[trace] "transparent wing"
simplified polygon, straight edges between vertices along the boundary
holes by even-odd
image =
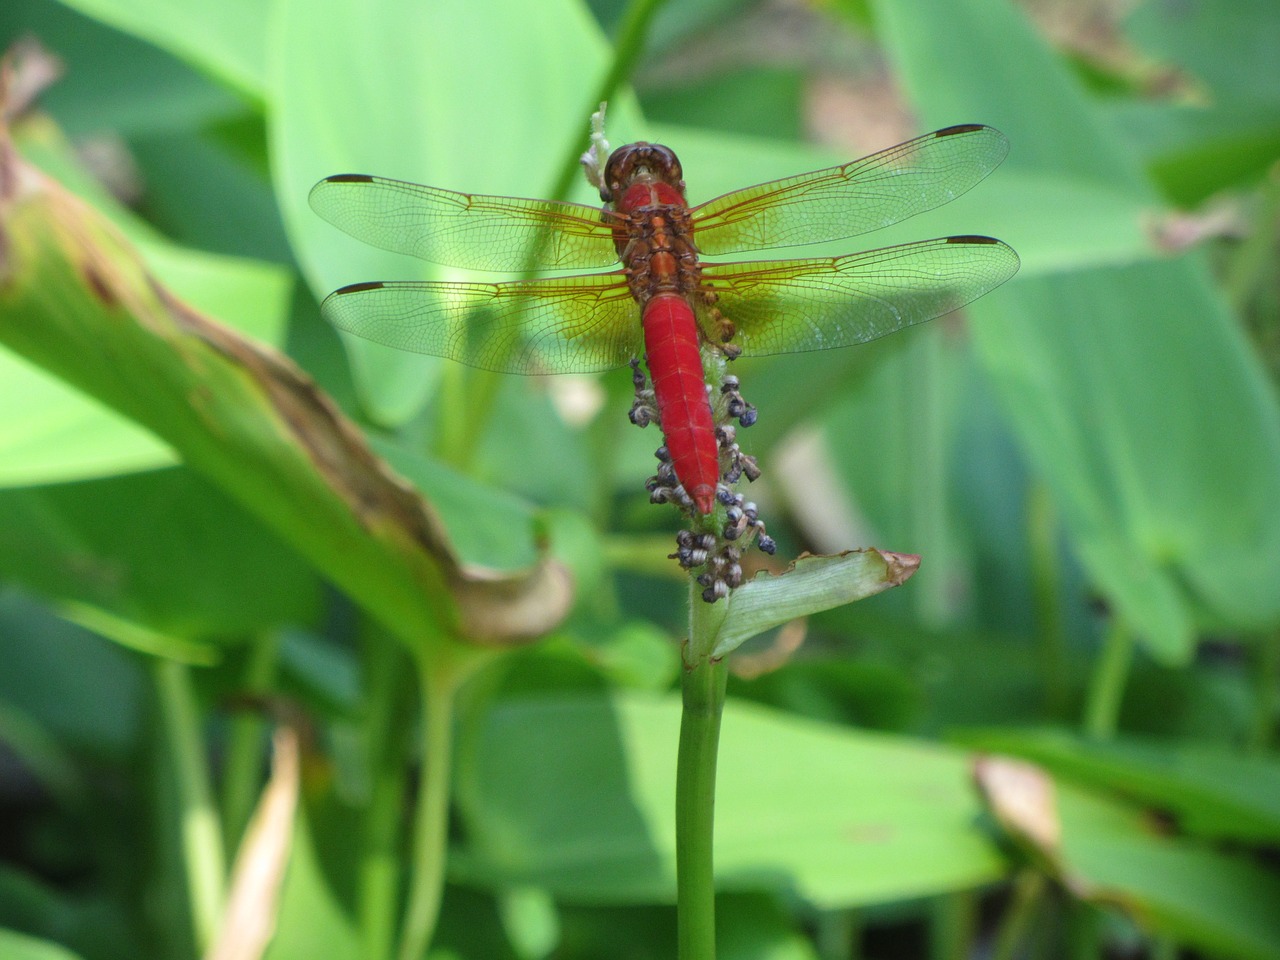
[[[469,194],[360,174],[344,174],[327,178],[314,185],[308,200],[317,214],[353,237],[380,248],[445,265],[478,270],[509,271],[594,268],[618,263],[611,225],[602,220],[607,215],[599,208],[572,203]]]
[[[1012,277],[1020,266],[1016,253],[1004,243],[987,237],[959,236],[908,244],[834,258],[706,265],[703,287],[719,294],[716,306],[737,329],[733,341],[747,355],[767,355],[841,347],[866,342],[951,312],[977,299]],[[715,327],[703,316],[709,330]]]
[[[939,206],[963,194],[987,176],[1007,155],[1008,141],[998,130],[980,124],[948,127],[844,165],[764,183],[726,194],[694,208],[694,240],[702,255],[712,255],[828,241],[868,233]]]
[[[624,365],[642,353],[640,314],[620,272],[568,278],[491,284],[448,282],[388,282],[360,283],[337,290],[324,300],[322,311],[327,320],[340,329],[387,346],[454,360],[474,367],[506,373],[539,374],[600,371]]]

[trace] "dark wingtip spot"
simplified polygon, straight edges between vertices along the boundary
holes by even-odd
[[[964,235],[960,236],[954,236],[946,238],[946,242],[950,243],[965,244],[973,244],[996,245],[1001,243],[1000,240],[990,237],[978,235]]]
[[[373,182],[375,178],[369,175],[359,174],[341,174],[325,177],[322,182],[329,183],[369,183]]]
[[[962,124],[948,127],[935,132],[935,137],[942,137],[972,133],[986,129],[985,125],[981,124]]]
[[[351,294],[379,289],[385,286],[385,283],[380,281],[371,281],[369,282],[361,282],[345,286],[333,292],[332,297],[336,297]]]

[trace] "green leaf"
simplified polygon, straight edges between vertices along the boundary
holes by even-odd
[[[802,556],[787,571],[776,575],[762,573],[733,591],[725,602],[729,608],[716,633],[711,655],[714,659],[726,656],[748,639],[791,620],[830,609],[874,595],[904,582],[918,569],[920,558],[912,555],[888,553],[871,547],[831,556]]]
[[[146,693],[140,660],[121,648],[55,615],[45,606],[11,587],[0,593],[0,636],[4,637],[5,670],[0,671],[0,700],[25,716],[64,748],[104,758],[123,758],[137,749],[145,712]]]
[[[138,0],[125,4],[104,0],[62,0],[83,13],[165,49],[204,69],[247,94],[260,99],[266,91],[266,49],[264,39],[270,6],[254,0],[184,0],[178,4],[170,0]]]
[[[277,932],[264,953],[264,960],[312,960],[322,956],[327,960],[359,960],[363,955],[354,921],[346,912],[330,885],[319,856],[310,820],[304,811],[296,819],[288,871],[280,894],[279,911],[276,921]]]
[[[716,861],[718,882],[724,890],[785,889],[823,908],[882,902],[977,886],[1000,876],[1002,861],[973,824],[976,806],[965,755],[946,748],[807,721],[754,706],[730,703],[725,710],[718,767]],[[671,902],[674,898],[674,778],[680,702],[633,696],[607,700],[587,697],[516,700],[498,704],[461,742],[457,772],[459,797],[471,846],[453,860],[462,875],[488,884],[535,883],[568,900],[593,903]]]
[[[1137,6],[1126,19],[1124,32],[1148,53],[1163,57],[1211,88],[1210,100],[1226,103],[1250,102],[1270,105],[1273,110],[1280,104],[1280,82],[1273,68],[1273,54],[1280,42],[1280,18],[1270,0],[1238,0],[1229,5],[1202,3],[1178,8],[1158,4]]]
[[[136,648],[159,652],[156,644],[187,662],[209,662],[209,648],[192,649],[184,640],[212,635],[239,636],[293,622],[310,622],[319,611],[319,583],[313,572],[285,545],[205,481],[186,470],[173,469],[89,482],[0,492],[0,511],[7,521],[0,528],[0,575],[49,596],[80,604],[80,608],[63,610],[70,618]]]
[[[54,942],[35,938],[10,930],[0,929],[0,955],[9,960],[80,960],[80,956]]]
[[[6,350],[0,349],[0,487],[72,481],[144,470],[173,463],[176,457],[170,448],[147,431],[94,400],[74,390]]]
[[[519,570],[537,563],[537,551],[533,538],[533,514],[530,506],[517,498],[482,484],[474,479],[432,459],[387,441],[374,439],[372,448],[399,473],[421,490],[433,492],[433,500],[460,555],[466,562],[498,570]]]
[[[813,944],[774,896],[744,894],[716,897],[717,956],[725,960],[819,960]]]
[[[1167,663],[1186,662],[1197,629],[1263,629],[1280,618],[1280,601],[1272,573],[1280,563],[1280,517],[1271,506],[1280,500],[1280,412],[1258,366],[1198,261],[1188,260],[1022,284],[996,302],[983,305],[975,330],[977,347],[1004,400],[1021,441],[1053,492],[1083,565],[1120,616],[1135,626],[1155,656]]]
[[[1058,730],[971,730],[953,738],[968,747],[1026,758],[1072,780],[1097,788],[1105,788],[1173,815],[1183,830],[1206,837],[1257,843],[1280,843],[1280,812],[1275,799],[1280,796],[1280,763],[1265,757],[1243,755],[1213,744],[1167,743],[1126,738],[1103,743]]]
[[[786,140],[800,140],[802,136],[802,101],[806,90],[804,73],[793,67],[751,67],[736,69],[669,88],[665,86],[642,94],[642,103],[647,115],[656,123],[670,122]]]
[[[1280,515],[1270,506],[1280,500],[1280,409],[1199,258],[1036,278],[1036,266],[1024,257],[1026,276],[971,308],[976,349],[1035,469],[1049,486],[1086,571],[1118,615],[1133,625],[1155,656],[1168,664],[1187,662],[1197,630],[1216,626],[1255,629],[1280,621],[1280,599],[1270,572],[1280,566]],[[1007,166],[1111,185],[1147,202],[1155,197],[1140,168],[1090,106],[1074,79],[1013,7],[954,3],[942,11],[918,2],[880,4],[880,18],[923,115],[932,120],[977,117],[1001,127],[1014,145]],[[977,59],[988,69],[967,69]]]
[[[50,483],[93,478],[170,465],[176,459],[171,448],[145,429],[0,348],[0,486]],[[75,192],[106,214],[124,233],[138,243],[149,268],[181,298],[261,340],[277,344],[282,342],[293,279],[282,266],[238,257],[216,255],[174,246],[118,203],[82,167],[60,132],[46,121],[35,119],[24,123],[18,132],[22,147],[44,171],[71,185]]]
[[[1142,928],[1213,956],[1267,960],[1280,954],[1280,915],[1274,908],[1280,900],[1280,878],[1248,857],[1222,853],[1200,842],[1163,836],[1142,810],[1049,777],[1030,765],[994,758],[984,761],[978,773],[999,820],[1035,852],[1068,892],[1089,902],[1122,907]]]
[[[0,8],[0,47],[6,48],[21,36],[35,36],[67,66],[65,72],[40,98],[40,104],[76,137],[102,138],[104,133],[123,136],[178,130],[189,131],[246,109],[242,99],[155,46],[117,30],[72,9],[75,3],[64,4],[53,0],[7,0]],[[97,3],[97,7],[128,19],[141,5]],[[170,5],[175,12],[187,6],[177,3]]]

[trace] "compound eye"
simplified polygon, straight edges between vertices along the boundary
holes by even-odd
[[[602,194],[607,190],[611,194],[617,188],[623,185],[629,178],[638,144],[629,144],[618,148],[611,155],[605,166],[604,183]]]
[[[652,149],[666,175],[666,179],[671,182],[679,181],[683,177],[681,164],[674,152],[669,147],[654,144]]]

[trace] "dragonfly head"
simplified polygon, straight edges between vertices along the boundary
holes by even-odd
[[[602,200],[607,203],[616,202],[636,182],[661,182],[674,187],[683,198],[685,187],[682,177],[682,167],[674,152],[666,146],[644,142],[639,142],[619,147],[611,154],[606,166],[600,191]]]

